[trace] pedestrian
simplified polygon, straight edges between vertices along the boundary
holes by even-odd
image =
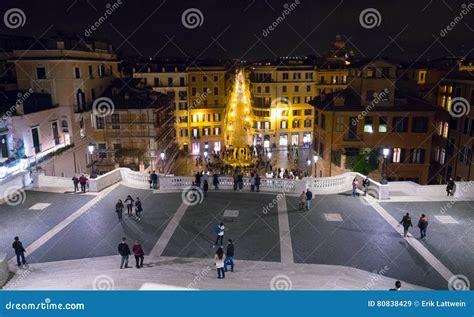
[[[261,180],[259,175],[257,174],[256,173],[255,179],[255,183],[256,191],[259,192],[260,190],[260,182]]]
[[[359,182],[357,178],[354,178],[353,182],[352,183],[352,197],[354,197],[358,194],[356,193],[359,183]]]
[[[14,236],[14,241],[12,245],[13,250],[14,249],[17,261],[17,264],[20,268],[21,264],[26,265],[26,261],[24,253],[26,252],[26,251],[23,246],[21,241],[20,241],[18,236],[16,236],[15,238]]]
[[[236,190],[237,190],[239,178],[238,177],[237,171],[235,169],[233,176],[233,189]]]
[[[200,188],[201,182],[201,176],[202,176],[200,172],[198,170],[195,175],[195,186],[196,186]]]
[[[407,237],[409,227],[410,227],[414,226],[412,225],[411,216],[410,218],[409,213],[406,213],[406,214],[399,223],[402,224],[404,229],[404,237]]]
[[[118,201],[115,206],[115,210],[117,214],[119,221],[122,221],[122,215],[124,206],[122,202],[122,200],[118,200]]]
[[[219,175],[216,173],[214,173],[213,176],[213,183],[215,190],[216,190],[220,189],[218,188],[219,182]]]
[[[428,217],[424,214],[422,214],[419,220],[418,225],[418,226],[420,230],[420,237],[422,240],[426,240],[426,232],[428,225]]]
[[[133,198],[129,195],[128,195],[124,202],[125,202],[127,209],[127,213],[128,217],[134,216],[133,215],[133,208],[134,202]]]
[[[367,177],[363,180],[362,184],[364,189],[364,196],[368,195],[367,194],[370,183],[369,178]]]
[[[204,179],[203,186],[204,197],[207,197],[207,193],[209,188],[208,181],[207,179]]]
[[[135,257],[136,263],[136,268],[139,269],[143,267],[144,256],[144,252],[142,246],[139,242],[138,240],[137,240],[132,248],[133,253]]]
[[[219,242],[220,239],[220,245],[222,248],[223,242],[225,227],[223,223],[220,223],[220,224],[216,226],[215,231],[216,235],[217,235],[215,243],[213,246],[214,248]]]
[[[254,173],[251,173],[250,183],[251,191],[254,192],[255,190],[255,178]]]
[[[243,188],[243,175],[244,174],[240,173],[238,175],[238,184],[239,190],[240,192]]]
[[[83,175],[81,175],[80,179],[79,177],[79,182],[81,186],[81,190],[84,194],[86,191],[86,187],[88,179]]]
[[[150,189],[154,188],[153,187],[152,182],[153,184],[152,175],[150,171],[149,174],[148,180]]]
[[[305,210],[306,196],[305,191],[302,191],[301,196],[300,194],[299,210],[299,211],[303,211]]]
[[[456,187],[455,183],[452,177],[450,177],[447,183],[446,192],[447,190],[447,196],[453,196],[455,191],[455,187]]]
[[[72,179],[74,187],[74,193],[78,191],[79,191],[79,179],[75,174]]]
[[[227,267],[229,264],[231,267],[231,272],[234,272],[234,264],[233,260],[234,256],[234,245],[232,239],[227,239],[228,242],[226,250],[226,256],[224,262],[224,272],[228,272]]]
[[[306,192],[306,208],[308,212],[311,208],[311,201],[313,196],[312,192],[308,188]]]
[[[157,187],[158,180],[158,176],[155,171],[154,169],[151,175],[152,185],[153,190],[154,189],[157,189],[158,185]]]
[[[400,291],[401,289],[401,285],[402,287],[401,281],[397,280],[395,283],[395,288],[390,289],[390,291]]]
[[[218,279],[222,279],[225,278],[224,263],[224,254],[222,246],[218,248],[214,257],[215,264],[217,269],[218,277]]]
[[[140,221],[141,219],[141,214],[143,210],[142,208],[142,204],[139,198],[140,197],[137,197],[135,203],[135,212],[137,221]]]
[[[126,239],[127,238],[123,237],[121,242],[118,246],[118,252],[121,256],[121,262],[120,269],[127,268],[129,268],[128,263],[129,255],[131,254],[130,249],[127,243],[126,244]]]

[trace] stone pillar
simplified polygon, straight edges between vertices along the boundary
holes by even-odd
[[[7,254],[5,253],[0,253],[0,287],[3,287],[6,283],[9,277],[9,272]]]

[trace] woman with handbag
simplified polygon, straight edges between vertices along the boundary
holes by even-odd
[[[224,252],[222,247],[219,247],[215,254],[214,259],[217,270],[218,275],[218,279],[222,279],[225,278],[224,263]]]

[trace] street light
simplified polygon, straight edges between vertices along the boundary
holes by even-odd
[[[268,159],[271,159],[272,155],[271,151],[270,153],[269,151],[267,154]]]
[[[93,156],[95,148],[95,145],[91,143],[88,146],[88,151],[90,155],[91,165],[91,178],[95,178],[94,167],[95,162]]]
[[[313,173],[312,173],[314,177],[316,177],[317,169],[316,165],[319,159],[319,156],[318,155],[314,155],[313,158],[314,163],[313,164],[313,169],[314,169]]]
[[[382,174],[382,177],[381,184],[386,184],[388,183],[387,178],[387,158],[390,152],[391,151],[387,148],[383,148],[383,152],[382,150],[383,156]]]
[[[161,164],[161,172],[164,173],[165,161],[165,153],[163,150],[160,154]]]
[[[165,153],[163,152],[161,152],[160,155],[161,160],[165,160]]]
[[[95,146],[93,145],[95,144],[90,143],[88,146],[88,150],[91,155],[94,153]]]

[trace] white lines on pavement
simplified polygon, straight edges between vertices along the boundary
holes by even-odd
[[[445,224],[456,224],[459,222],[452,217],[452,216],[441,215],[439,216],[435,216],[435,217],[440,223]]]
[[[340,213],[325,213],[324,216],[326,221],[335,222],[342,222],[343,220]]]
[[[188,207],[185,203],[182,203],[177,210],[173,217],[169,222],[167,226],[156,243],[151,252],[150,255],[155,256],[161,256],[166,247],[179,224],[185,213]]]
[[[33,205],[28,209],[30,210],[43,210],[51,205],[50,203],[38,203],[34,205]]]
[[[415,240],[411,234],[404,240],[419,253],[447,282],[454,274],[442,263],[424,246],[416,239]],[[378,202],[374,202],[371,206],[393,227],[395,231],[397,231],[403,238],[403,228],[399,224],[399,222],[390,215]]]
[[[289,222],[287,208],[286,197],[282,197],[284,198],[278,200],[278,219],[280,238],[280,243],[281,263],[294,263],[293,250]]]

